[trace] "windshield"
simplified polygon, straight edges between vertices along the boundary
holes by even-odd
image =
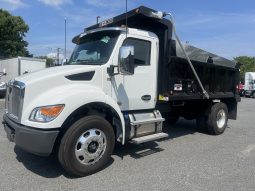
[[[102,32],[98,32],[86,35],[80,39],[74,50],[69,62],[65,64],[70,65],[98,65],[105,64],[109,59],[116,42],[117,39],[120,33],[120,31],[100,31]]]

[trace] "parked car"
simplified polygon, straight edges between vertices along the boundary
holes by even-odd
[[[244,84],[240,82],[237,86],[237,91],[238,89],[239,94],[241,97],[244,96]]]

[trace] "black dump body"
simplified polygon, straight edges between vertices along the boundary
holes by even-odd
[[[142,6],[123,14],[107,20],[87,28],[84,30],[91,30],[102,27],[119,27],[126,24],[126,17],[127,19],[127,26],[131,28],[135,28],[150,31],[156,34],[159,39],[159,57],[158,80],[158,94],[170,101],[181,100],[194,100],[205,99],[205,98],[191,69],[180,48],[172,37],[172,24],[169,20],[164,18],[162,19],[155,18],[152,13],[156,13],[158,11]],[[208,93],[211,99],[232,98],[236,98],[238,101],[238,94],[236,91],[236,86],[239,81],[239,65],[231,61],[210,53],[189,45],[184,45],[184,46],[201,81],[205,89]],[[159,103],[165,101],[159,99]]]

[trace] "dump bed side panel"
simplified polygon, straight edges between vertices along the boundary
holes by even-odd
[[[193,65],[205,89],[209,94],[211,98],[233,97],[236,92],[236,86],[238,83],[238,75],[239,71],[237,69],[229,68],[222,67],[213,65],[207,65],[203,63],[199,62],[193,62]],[[188,64],[185,60],[173,57],[169,65],[170,76],[166,82],[169,83],[169,97],[174,99],[178,96],[183,99],[183,98],[188,97],[196,99],[203,98],[201,90]]]
[[[195,47],[189,45],[185,45],[184,47],[204,87],[211,99],[230,98],[236,97],[237,94],[236,87],[239,81],[239,67],[236,63],[211,53],[205,51]],[[159,86],[158,91],[161,98],[159,101],[172,100],[181,100],[204,99],[201,89],[184,55],[174,40],[170,40],[169,47],[170,60],[164,65],[159,65],[159,68],[163,68],[159,74],[160,81],[165,84],[164,89]],[[168,75],[164,75],[165,72]]]

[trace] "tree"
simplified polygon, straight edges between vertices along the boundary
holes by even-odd
[[[46,56],[40,56],[36,58],[45,59],[46,59],[46,67],[50,67],[54,66],[54,59],[50,58],[49,58]]]
[[[11,15],[8,11],[1,9],[0,10],[0,58],[7,58],[19,56],[30,56],[29,53],[27,49],[28,43],[24,40],[25,34],[26,33],[28,32],[29,28],[29,27],[20,16],[15,16]]]
[[[234,60],[242,64],[240,68],[240,78],[242,82],[244,82],[244,78],[245,72],[255,72],[255,57],[243,56],[238,56],[240,57],[235,57]]]

